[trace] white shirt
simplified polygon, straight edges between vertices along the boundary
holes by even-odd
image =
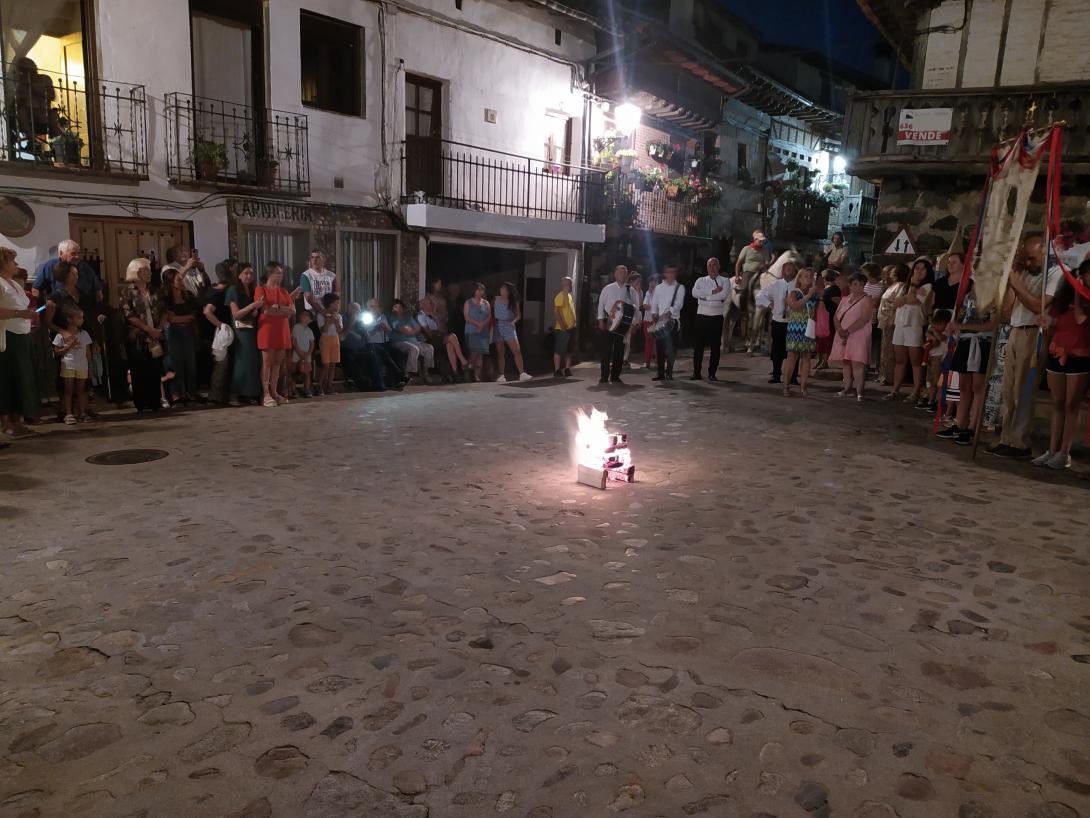
[[[634,290],[626,284],[620,284],[612,282],[603,288],[599,296],[597,311],[597,320],[608,320],[610,312],[618,301],[629,303],[638,309],[637,297]]]
[[[731,280],[719,274],[714,280],[711,276],[701,276],[694,284],[692,292],[693,296],[698,302],[697,315],[716,316],[722,316],[725,311],[725,307],[731,296],[733,288]],[[721,291],[717,293],[713,292],[717,287]]]
[[[12,310],[25,310],[29,308],[29,299],[22,286],[12,280],[0,278],[0,307]],[[11,318],[5,320],[0,318],[0,332],[6,331],[15,334],[28,334],[31,329],[31,320],[26,318]]]
[[[312,303],[321,306],[323,296],[334,291],[336,277],[333,271],[325,267],[321,272],[311,267],[302,273],[301,281],[305,280],[309,284],[310,290],[304,290],[304,306],[308,311],[313,311]]]
[[[685,298],[685,287],[676,281],[672,285],[664,281],[658,284],[652,296],[650,313],[659,318],[669,315],[678,320]],[[672,298],[674,303],[671,308]]]
[[[1037,316],[1016,297],[1014,306],[1011,313],[1010,323],[1012,327],[1037,326]],[[1045,286],[1045,293],[1049,296],[1054,296],[1063,277],[1062,272],[1057,264],[1049,270]],[[1030,275],[1023,274],[1021,280],[1032,293],[1039,296],[1041,292],[1042,280],[1042,274]]]
[[[92,344],[92,340],[87,331],[81,330],[76,336],[76,343],[62,355],[62,368],[82,372],[87,372],[89,366],[88,351]],[[67,345],[68,341],[59,333],[54,338],[53,346],[60,349]]]
[[[786,323],[786,296],[793,288],[793,283],[780,278],[760,290],[756,297],[756,304],[760,306],[771,307],[771,317],[773,321],[780,323]]]

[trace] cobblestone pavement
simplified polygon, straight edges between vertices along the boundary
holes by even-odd
[[[437,818],[612,816],[1074,818],[1090,815],[1090,577],[1087,569],[1088,487],[1077,475],[1041,474],[1027,465],[969,464],[966,450],[929,440],[924,417],[904,407],[838,401],[825,383],[808,399],[785,400],[764,383],[765,363],[730,355],[722,382],[656,387],[640,372],[623,393],[600,389],[590,367],[576,381],[459,387],[142,419],[120,417],[0,451],[0,516],[5,534],[0,600],[0,817]],[[631,434],[641,481],[600,492],[573,484],[568,449],[572,409],[594,402]],[[94,452],[152,445],[169,450],[167,459],[129,467],[86,464]]]

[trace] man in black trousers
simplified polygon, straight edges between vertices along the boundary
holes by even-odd
[[[701,373],[705,348],[710,348],[708,380],[717,381],[716,373],[718,369],[725,308],[731,297],[733,284],[728,278],[720,275],[720,261],[712,256],[706,263],[707,275],[700,278],[693,285],[692,294],[698,305],[696,320],[692,380],[701,380]]]
[[[624,304],[629,304],[638,310],[637,297],[627,282],[629,269],[623,265],[618,265],[614,271],[614,281],[603,288],[599,296],[597,311],[599,341],[601,360],[601,373],[600,384],[622,384],[620,377],[624,356],[624,333],[617,334],[610,331],[610,322]]]

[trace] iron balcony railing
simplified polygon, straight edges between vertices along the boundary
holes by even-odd
[[[878,201],[875,197],[867,196],[863,194],[851,194],[844,197],[840,204],[838,213],[836,217],[840,227],[857,228],[872,228],[876,226]]]
[[[845,122],[844,151],[849,160],[849,172],[854,175],[878,177],[899,171],[915,173],[985,172],[993,146],[1016,135],[1025,124],[1039,128],[1061,120],[1066,122],[1064,141],[1064,164],[1086,169],[1090,164],[1090,84],[1076,85],[921,91],[893,91],[862,94],[852,98]],[[952,108],[950,140],[946,145],[898,145],[898,130],[902,109]]]
[[[604,204],[613,217],[606,222],[614,222],[619,229],[640,229],[664,235],[709,238],[712,234],[713,216],[717,206],[716,202],[697,198],[670,185],[663,186],[646,184],[638,172],[613,171]]]
[[[175,92],[164,95],[167,126],[167,175],[174,183],[207,183],[222,186],[251,186],[282,193],[305,195],[310,191],[307,115],[253,107]]]
[[[38,69],[33,61],[25,57],[4,66],[0,94],[0,110],[4,118],[0,132],[0,159],[13,163],[87,170],[139,177],[147,177],[148,166],[145,87],[141,85],[108,80],[88,81],[81,77]]]
[[[402,203],[421,203],[514,216],[572,222],[593,221],[595,207],[603,195],[603,174],[593,169],[547,161],[477,146],[431,137],[407,138],[403,145]]]

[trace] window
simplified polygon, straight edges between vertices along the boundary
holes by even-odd
[[[737,148],[737,166],[739,171],[748,170],[748,145],[739,141]]]
[[[300,24],[301,101],[306,106],[353,116],[364,116],[363,69],[363,28],[307,11],[300,11]]]
[[[546,167],[549,173],[570,175],[573,120],[569,117],[560,114],[548,113],[547,120],[549,131],[545,144]]]
[[[397,239],[395,235],[352,230],[345,230],[340,232],[338,265],[342,284],[342,296],[345,308],[353,301],[363,305],[371,298],[377,298],[384,308],[388,307],[395,294]]]

